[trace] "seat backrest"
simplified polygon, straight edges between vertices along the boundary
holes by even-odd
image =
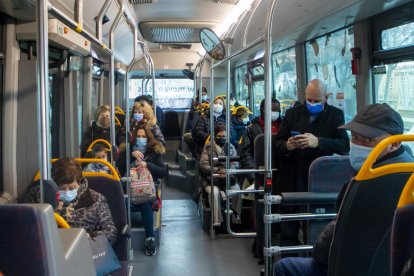
[[[308,186],[308,191],[318,193],[339,193],[345,183],[348,183],[357,172],[352,167],[349,160],[349,156],[334,155],[332,156],[323,156],[316,159],[312,162],[309,169]],[[314,244],[318,237],[320,232],[324,229],[326,225],[329,221],[318,220],[308,222],[308,244]],[[336,210],[334,202],[326,204],[313,204],[308,206],[310,213],[335,213]]]
[[[312,162],[309,169],[308,188],[309,192],[339,192],[344,184],[348,182],[356,173],[356,172],[352,167],[349,160],[349,156],[333,155],[335,156],[323,156],[316,159]]]
[[[165,114],[164,135],[164,136],[166,140],[170,140],[181,139],[181,131],[178,113],[175,111],[166,111]]]
[[[0,248],[0,270],[5,275],[77,275],[92,275],[95,274],[88,242],[87,244],[86,231],[79,229],[71,229],[72,238],[76,236],[74,243],[69,243],[71,238],[63,234],[59,235],[55,220],[53,216],[53,210],[51,206],[47,204],[11,204],[9,205],[0,205]],[[64,253],[64,243],[66,251],[70,247],[70,254]]]
[[[103,173],[86,173],[85,171],[84,176],[88,179],[89,188],[94,190],[100,193],[105,196],[114,222],[119,234],[121,233],[127,222],[126,206],[121,182],[108,177],[110,175]],[[121,237],[118,235],[117,241],[113,244],[113,248],[118,257],[119,261],[128,261],[127,250],[127,243],[126,238]]]
[[[398,203],[398,207],[395,212],[391,235],[391,276],[400,276],[406,263],[412,258],[414,251],[414,196],[413,192],[414,188],[414,175],[413,173],[405,186]]]
[[[399,208],[395,211],[393,224],[391,238],[391,271],[393,276],[400,276],[403,268],[406,263],[414,251],[414,203],[406,206]]]
[[[264,164],[264,136],[265,135],[261,134],[255,138],[254,145],[254,155],[255,169],[263,168]],[[255,187],[256,189],[264,185],[263,183],[264,179],[263,174],[255,174]],[[274,156],[272,153],[272,168],[275,168]],[[276,135],[277,134],[272,134],[272,137]],[[275,175],[274,172],[273,175]]]
[[[328,274],[337,276],[346,275],[390,275],[390,235],[394,213],[401,193],[410,176],[414,171],[414,163],[412,158],[404,158],[409,155],[405,153],[398,157],[388,160],[389,164],[373,168],[373,164],[383,150],[390,144],[409,139],[414,137],[404,137],[404,135],[396,135],[388,138],[379,143],[371,153],[354,179],[350,182],[341,205],[338,215],[333,239],[330,250],[328,269]]]

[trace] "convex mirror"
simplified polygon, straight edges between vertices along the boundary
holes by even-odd
[[[202,28],[199,33],[200,37],[200,41],[202,45],[208,54],[214,59],[218,60],[222,60],[225,56],[225,47],[224,45],[218,36],[211,30],[207,28]]]

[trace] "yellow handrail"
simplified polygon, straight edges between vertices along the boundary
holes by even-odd
[[[63,217],[58,214],[59,213],[54,212],[54,217],[57,223],[57,224],[60,228],[64,228],[67,229],[71,228],[70,226]]]
[[[91,152],[94,145],[98,143],[102,143],[109,147],[109,149],[104,149],[107,151],[111,151],[112,147],[110,143],[107,140],[103,139],[97,139],[93,141],[90,145],[87,150],[87,152]]]
[[[367,180],[379,177],[388,174],[402,172],[414,172],[414,163],[398,163],[386,165],[376,168],[372,168],[373,164],[375,163],[381,153],[385,150],[388,145],[395,143],[407,141],[414,141],[414,135],[395,135],[386,138],[379,143],[372,151],[369,155],[367,159],[362,166],[355,178],[355,180],[360,181]]]

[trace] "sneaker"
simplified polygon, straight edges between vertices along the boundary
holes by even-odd
[[[145,251],[146,255],[150,256],[154,256],[156,253],[156,247],[155,238],[153,237],[148,237],[150,238],[146,238],[145,243]]]

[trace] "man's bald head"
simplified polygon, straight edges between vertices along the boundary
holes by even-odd
[[[305,96],[307,101],[311,103],[313,103],[322,102],[325,98],[325,96],[327,92],[327,87],[326,83],[319,79],[314,79],[309,82],[305,91]]]

